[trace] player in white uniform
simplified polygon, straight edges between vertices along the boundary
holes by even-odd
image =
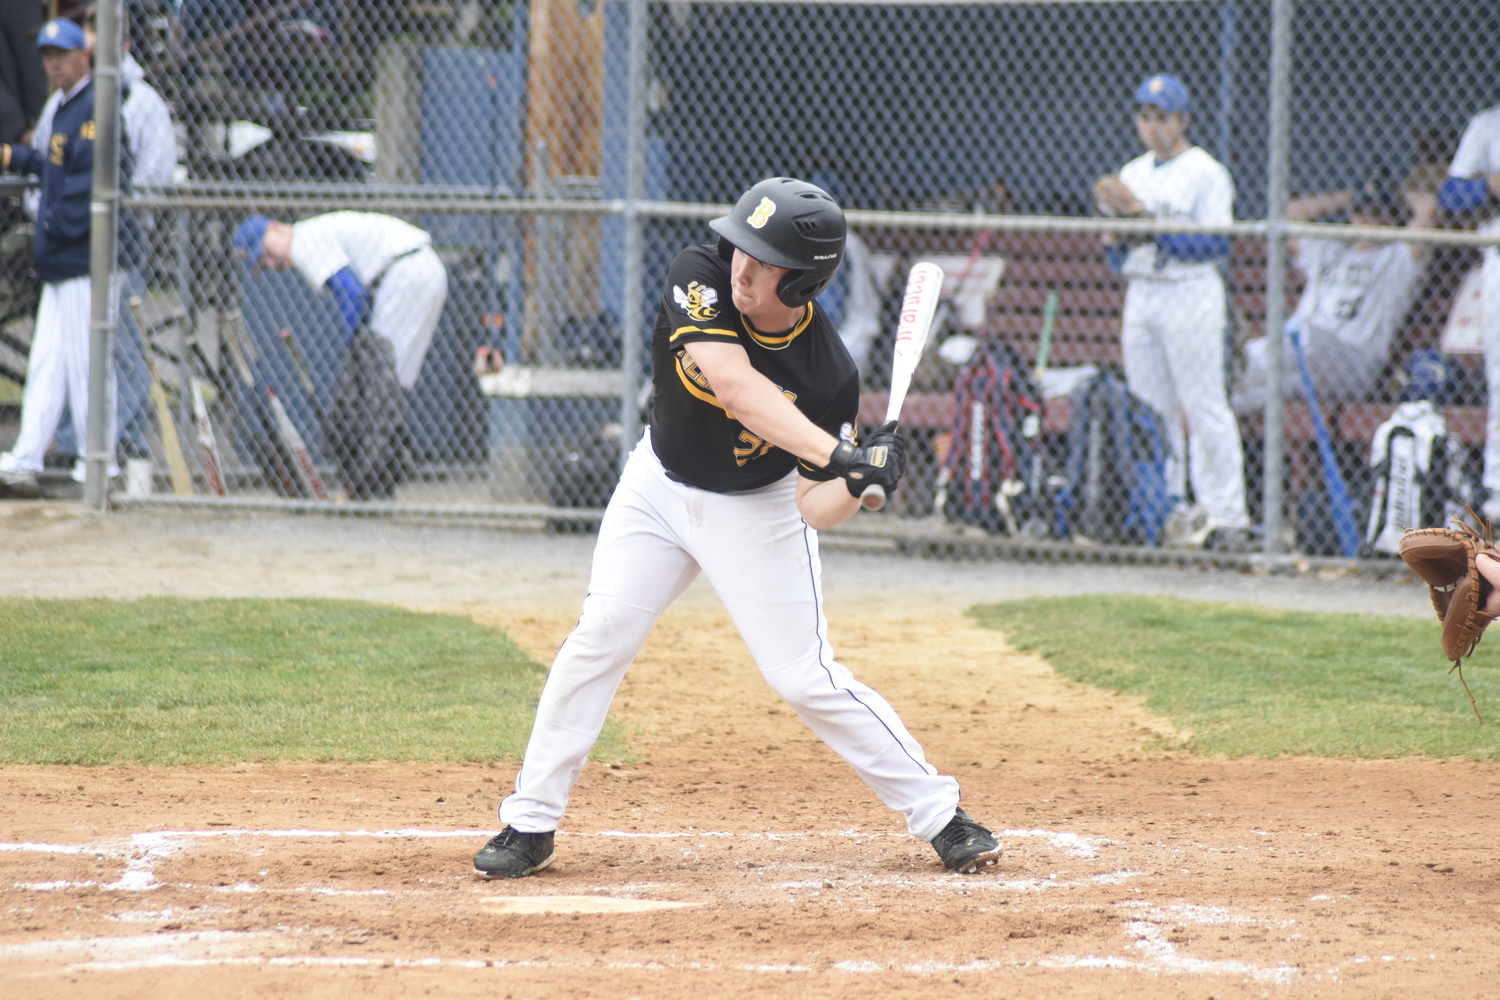
[[[1202,543],[1218,548],[1242,548],[1250,545],[1241,445],[1237,423],[1228,399],[1225,380],[1225,291],[1217,263],[1229,254],[1228,238],[1187,235],[1164,235],[1149,243],[1109,251],[1128,280],[1123,317],[1122,352],[1128,387],[1161,414],[1173,453],[1168,462],[1168,488],[1177,499],[1184,497],[1189,473],[1196,501],[1204,513]],[[1135,125],[1146,153],[1094,185],[1101,209],[1113,215],[1224,224],[1232,222],[1233,182],[1227,169],[1201,148],[1186,142],[1189,104],[1187,90],[1174,76],[1156,75],[1145,81],[1135,93]]]
[[[1469,122],[1449,169],[1449,177],[1440,193],[1441,206],[1450,212],[1479,214],[1479,232],[1492,235],[1500,234],[1500,152],[1500,106],[1480,112]],[[1489,495],[1482,506],[1485,517],[1500,519],[1500,248],[1488,245],[1483,252],[1480,307],[1488,398],[1487,435],[1484,454],[1483,484]]]
[[[1406,315],[1425,269],[1428,248],[1425,244],[1303,239],[1288,241],[1288,252],[1308,281],[1297,308],[1287,325],[1298,330],[1319,401],[1325,403],[1364,401],[1375,393],[1377,379],[1388,361],[1396,331]],[[1286,217],[1297,222],[1315,219],[1346,209],[1350,225],[1396,225],[1431,227],[1438,211],[1437,199],[1432,193],[1393,190],[1379,178],[1360,189],[1303,196],[1289,201]],[[1265,401],[1265,339],[1257,338],[1246,343],[1247,364],[1245,389],[1233,397],[1237,413],[1262,409]],[[1305,388],[1290,345],[1284,351],[1283,394],[1286,399],[1302,399]]]
[[[839,524],[858,510],[858,495],[873,481],[891,491],[904,469],[904,444],[892,427],[881,428],[862,445],[855,443],[859,373],[828,318],[812,301],[839,269],[847,231],[842,211],[827,193],[803,181],[775,177],[751,188],[728,215],[709,224],[720,236],[719,246],[690,246],[674,259],[663,291],[652,344],[655,395],[650,429],[633,451],[601,523],[589,586],[578,625],[559,650],[546,682],[515,790],[499,807],[504,829],[474,857],[475,872],[484,877],[523,877],[552,863],[555,831],[624,673],[657,618],[700,572],[706,573],[747,643],[766,681],[891,807],[904,814],[910,834],[930,842],[950,870],[973,871],[999,859],[1001,845],[960,807],[957,780],[937,773],[888,703],[833,658],[823,614],[817,530]]]
[[[350,334],[366,321],[371,330],[388,340],[395,349],[397,379],[405,390],[414,387],[447,298],[448,275],[426,232],[392,216],[343,210],[290,224],[255,216],[242,223],[233,239],[237,253],[269,270],[296,269],[312,288],[328,290],[338,303]]]

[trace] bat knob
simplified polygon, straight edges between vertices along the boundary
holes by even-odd
[[[884,488],[877,484],[871,484],[860,495],[860,505],[865,509],[871,511],[879,511],[885,506],[887,498]]]

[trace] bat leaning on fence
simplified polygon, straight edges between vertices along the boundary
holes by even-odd
[[[236,312],[223,315],[220,328],[224,344],[228,347],[235,371],[260,432],[248,434],[254,448],[259,451],[264,470],[274,486],[285,496],[291,497],[311,495],[311,491],[302,489],[300,478],[294,472],[295,460],[267,406],[266,401],[257,390],[256,381],[246,351],[250,347],[241,315]]]
[[[267,385],[265,389],[271,411],[282,439],[286,442],[295,463],[295,469],[302,484],[313,497],[324,500],[330,499],[314,463],[309,450],[283,404],[271,386]]]
[[[312,407],[320,421],[324,415],[324,410],[318,395],[305,357],[290,326],[281,330],[278,335],[286,347],[292,359],[300,381]]]
[[[942,288],[944,273],[939,266],[930,262],[919,262],[911,269],[903,297],[898,328],[895,337],[891,370],[891,383],[884,423],[897,422],[914,373],[929,335]],[[861,495],[860,501],[865,509],[875,511],[883,508],[887,499],[884,489],[879,484],[871,484]]]
[[[150,379],[150,395],[157,415],[162,446],[168,466],[169,478],[175,495],[193,495],[195,491],[191,475],[183,453],[177,425],[160,379],[151,348],[147,347],[144,352]],[[129,303],[144,341],[146,328],[143,319],[140,297],[132,296]]]

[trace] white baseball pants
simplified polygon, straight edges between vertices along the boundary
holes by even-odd
[[[91,311],[91,279],[86,275],[42,286],[29,356],[20,430],[12,451],[0,455],[0,470],[8,472],[41,471],[46,449],[51,442],[65,406],[70,409],[76,441],[87,442],[87,429]],[[108,376],[108,420],[106,448],[113,455],[117,434],[117,417],[115,405],[115,372],[112,364]],[[108,474],[118,475],[118,465],[111,459]]]
[[[1483,250],[1480,305],[1482,320],[1481,329],[1488,396],[1487,432],[1484,455],[1483,485],[1496,495],[1500,495],[1500,250],[1494,247],[1487,247]],[[1488,517],[1497,510],[1494,504],[1486,504]]]
[[[1167,463],[1167,485],[1173,496],[1184,497],[1189,472],[1196,500],[1206,508],[1211,525],[1229,528],[1249,528],[1245,497],[1242,449],[1238,426],[1227,396],[1225,380],[1225,300],[1222,280],[1215,271],[1202,276],[1181,280],[1131,279],[1128,284],[1123,315],[1122,352],[1128,387],[1156,410],[1165,422],[1165,433],[1174,453]]]
[[[380,280],[372,304],[369,325],[373,331],[391,341],[395,349],[397,378],[404,389],[410,390],[416,382],[446,301],[448,290],[448,276],[440,258],[429,246],[391,263]]]
[[[790,704],[819,737],[852,766],[888,806],[904,814],[911,835],[929,841],[950,821],[960,798],[957,780],[937,773],[889,704],[833,658],[823,612],[817,534],[803,522],[795,505],[796,472],[768,488],[741,494],[717,494],[668,480],[646,434],[634,450],[600,526],[589,587],[578,625],[561,647],[545,683],[515,792],[500,805],[500,820],[523,832],[546,832],[557,828],[570,793],[600,732],[615,691],[658,616],[703,571],[714,586],[772,689]]]

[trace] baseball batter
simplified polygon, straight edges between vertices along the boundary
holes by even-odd
[[[343,210],[290,224],[255,215],[241,224],[232,241],[237,253],[267,270],[297,270],[313,289],[325,289],[335,298],[350,334],[366,322],[372,331],[390,341],[395,350],[397,379],[405,390],[414,387],[447,298],[447,273],[426,232],[392,216]]]
[[[1204,544],[1218,548],[1243,548],[1250,543],[1239,430],[1227,396],[1225,373],[1225,289],[1217,264],[1230,252],[1228,238],[1190,235],[1162,235],[1152,242],[1127,248],[1111,246],[1110,255],[1128,280],[1122,327],[1123,358],[1128,387],[1162,415],[1173,454],[1168,461],[1168,487],[1177,498],[1185,497],[1189,473],[1195,498],[1206,516]],[[1096,183],[1095,190],[1101,209],[1112,215],[1225,224],[1231,222],[1234,187],[1228,170],[1201,148],[1185,141],[1190,97],[1177,78],[1159,74],[1143,82],[1134,95],[1136,132],[1147,152]]]
[[[738,627],[768,684],[904,819],[911,834],[931,843],[949,870],[972,871],[999,860],[1002,845],[960,807],[957,781],[936,772],[889,704],[833,658],[823,612],[817,531],[843,522],[858,509],[858,495],[873,482],[891,492],[904,470],[904,442],[889,426],[859,444],[855,431],[858,405],[857,370],[832,325],[813,300],[833,276],[843,257],[847,228],[841,208],[823,190],[803,181],[774,177],[746,191],[729,215],[710,222],[719,244],[683,249],[670,266],[653,335],[654,409],[649,429],[632,453],[601,523],[588,591],[578,625],[562,646],[548,676],[515,790],[499,807],[504,829],[474,857],[475,872],[485,878],[524,877],[553,863],[555,832],[621,679],[657,618],[700,572],[706,574]]]
[[[1451,212],[1480,215],[1479,232],[1492,235],[1500,232],[1500,148],[1500,106],[1480,112],[1469,122],[1449,169],[1449,177],[1440,193],[1441,207]],[[1500,518],[1500,248],[1489,246],[1483,249],[1480,305],[1482,338],[1488,394],[1487,434],[1484,455],[1483,485],[1489,494],[1483,505],[1484,516],[1493,519]]]

